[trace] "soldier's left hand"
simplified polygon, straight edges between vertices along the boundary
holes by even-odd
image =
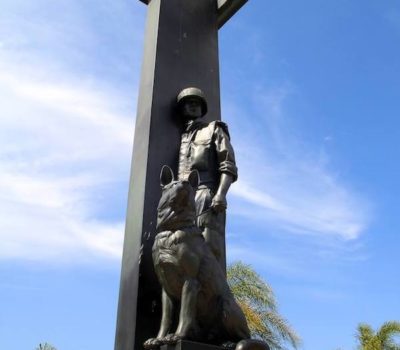
[[[217,213],[225,211],[227,207],[227,204],[226,197],[222,195],[218,194],[216,194],[213,198],[212,200],[211,207]]]

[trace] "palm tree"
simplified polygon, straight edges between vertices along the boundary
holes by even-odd
[[[356,337],[359,343],[358,349],[362,350],[400,350],[400,344],[396,343],[393,337],[400,334],[400,322],[394,321],[390,321],[385,323],[381,326],[379,330],[374,331],[370,325],[363,323],[358,326],[357,330]]]
[[[58,350],[55,347],[47,343],[40,343],[38,347],[37,346],[36,350]]]
[[[276,299],[270,286],[254,271],[250,265],[246,265],[241,262],[236,262],[227,267],[227,277],[228,283],[237,301],[241,307],[246,317],[252,336],[252,337],[266,341],[273,350],[281,350],[286,349],[286,345],[289,344],[296,349],[300,345],[301,341],[299,337],[284,318],[278,314]]]

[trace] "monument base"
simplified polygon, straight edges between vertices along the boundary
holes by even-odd
[[[184,341],[180,341],[175,345],[164,345],[160,347],[160,350],[226,350],[227,348],[215,345],[208,344],[188,341],[182,340]],[[254,339],[241,340],[235,347],[234,350],[270,350],[268,344],[263,341]]]
[[[164,345],[160,347],[160,350],[221,350],[225,348],[216,345],[212,345],[208,344],[189,341],[181,340],[183,341],[179,341],[176,345]]]

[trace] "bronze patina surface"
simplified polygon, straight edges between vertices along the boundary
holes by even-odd
[[[201,230],[206,241],[224,272],[226,265],[225,242],[225,224],[227,203],[226,196],[230,186],[237,179],[238,175],[233,148],[231,144],[227,125],[220,121],[206,122],[201,119],[207,114],[207,103],[205,95],[199,88],[190,87],[181,91],[177,99],[179,113],[184,124],[179,155],[178,178],[182,180],[186,179],[193,170],[198,170],[200,177],[200,183],[196,193],[196,217],[197,225]]]
[[[194,170],[184,179],[175,180],[172,170],[164,165],[161,174],[162,195],[158,207],[157,235],[153,247],[153,259],[156,273],[162,288],[162,315],[160,328],[157,337],[149,339],[145,343],[146,349],[157,349],[160,345],[175,344],[181,340],[189,340],[221,345],[226,344],[237,343],[244,339],[250,338],[250,332],[244,314],[235,300],[227,283],[224,272],[196,224],[196,208],[195,195],[200,182],[198,170]],[[173,324],[175,319],[178,319],[177,325]]]

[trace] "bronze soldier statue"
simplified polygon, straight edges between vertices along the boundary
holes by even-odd
[[[196,203],[197,225],[201,230],[206,241],[224,271],[226,266],[225,245],[225,223],[227,202],[226,195],[230,186],[238,178],[234,152],[231,144],[227,125],[219,120],[208,123],[204,122],[200,119],[207,113],[207,101],[202,91],[194,86],[181,91],[177,97],[177,101],[180,114],[186,125],[182,135],[179,158],[178,179],[185,180],[193,169],[200,173],[200,184],[197,190],[195,199]]]
[[[178,106],[185,121],[185,129],[182,136],[177,180],[168,165],[163,167],[160,177],[162,193],[158,207],[157,222],[157,231],[152,250],[152,254],[155,272],[162,287],[162,314],[159,331],[156,337],[148,339],[143,345],[145,349],[154,350],[164,345],[174,345],[181,341],[192,341],[218,345],[230,350],[269,350],[268,345],[261,341],[252,339],[245,315],[236,301],[228,285],[225,274],[225,227],[226,195],[230,186],[237,178],[237,170],[226,124],[216,121],[209,123],[204,122],[200,119],[207,113],[207,103],[203,93],[198,88],[187,88],[178,95]]]

